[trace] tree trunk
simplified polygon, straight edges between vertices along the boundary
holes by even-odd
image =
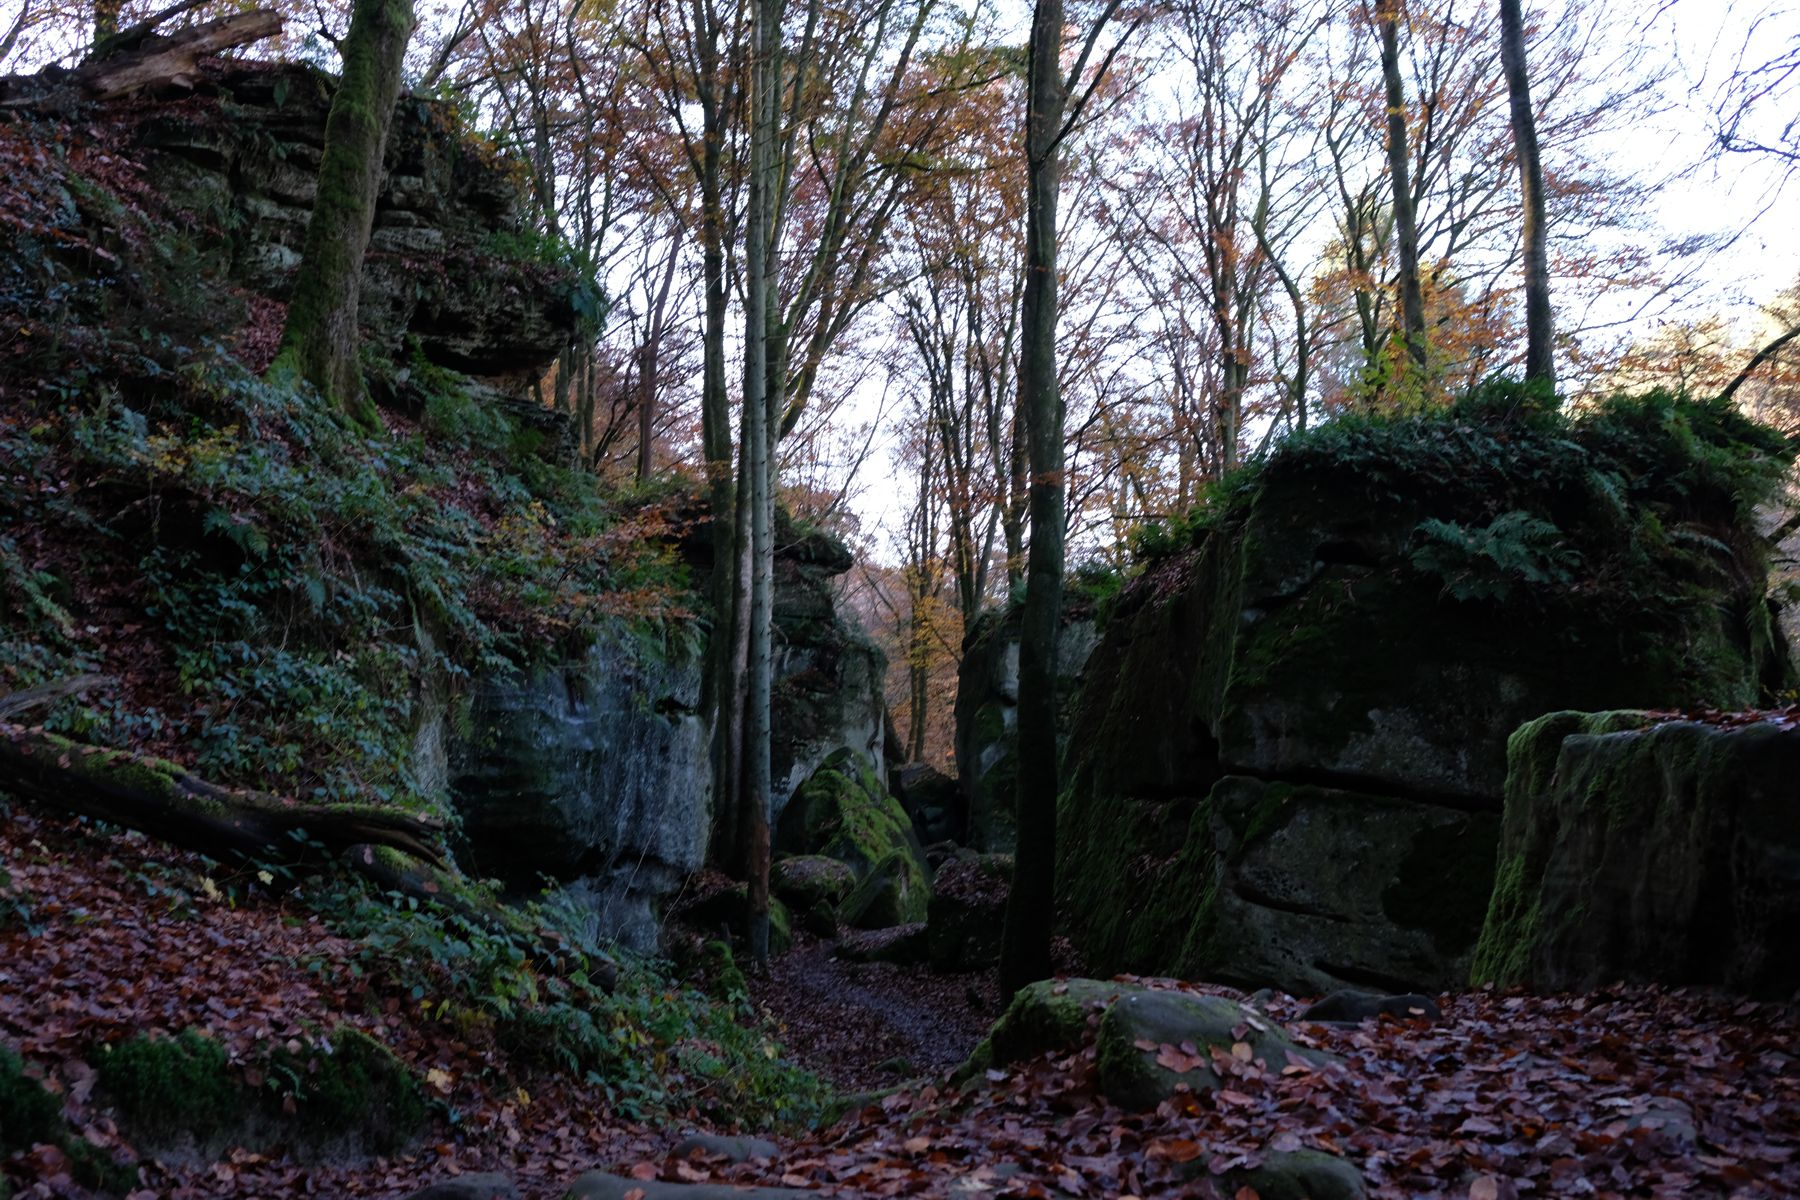
[[[746,855],[749,878],[749,943],[752,965],[765,972],[769,964],[769,896],[771,785],[771,640],[773,551],[770,413],[782,398],[779,389],[771,390],[771,318],[774,308],[773,215],[781,0],[758,0],[754,16],[754,47],[751,71],[751,153],[746,238],[746,304],[741,459],[745,467],[739,487],[749,495],[751,549],[743,755]]]
[[[358,308],[363,266],[383,174],[386,141],[400,90],[404,54],[415,23],[411,0],[355,0],[350,27],[342,44],[343,74],[330,109],[317,189],[300,266],[275,371],[288,371],[314,386],[324,398],[366,429],[379,427],[379,417],[367,393],[361,371]]]
[[[1021,637],[1018,719],[1017,829],[1016,864],[1005,918],[999,984],[1003,998],[1051,973],[1050,943],[1054,921],[1058,761],[1055,684],[1063,583],[1065,506],[1063,419],[1056,364],[1057,272],[1057,216],[1060,163],[1059,141],[1067,100],[1061,61],[1063,0],[1037,0],[1032,23],[1026,123],[1027,184],[1026,279],[1022,303],[1019,395],[1029,452],[1030,538]]]
[[[1387,133],[1387,151],[1393,194],[1393,207],[1400,271],[1399,282],[1405,342],[1410,358],[1422,377],[1427,367],[1427,346],[1418,257],[1418,239],[1410,179],[1410,160],[1405,99],[1399,65],[1398,38],[1401,0],[1377,0],[1377,17],[1381,46],[1381,61],[1385,90]]]
[[[1511,120],[1520,177],[1523,206],[1523,240],[1527,329],[1526,380],[1541,380],[1554,387],[1553,311],[1551,306],[1543,173],[1529,86],[1521,0],[1500,0],[1502,62],[1509,94]]]
[[[384,846],[441,867],[443,827],[439,822],[377,806],[317,805],[246,790],[222,787],[195,776],[178,764],[123,751],[86,745],[34,727],[0,723],[0,762],[10,787],[29,792],[65,810],[125,826],[213,857],[290,861],[302,855],[298,837],[332,852],[360,845]]]

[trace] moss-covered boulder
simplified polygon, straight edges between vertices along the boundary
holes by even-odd
[[[795,855],[774,862],[771,872],[771,887],[775,894],[798,910],[806,911],[821,903],[836,907],[855,888],[857,880],[856,872],[845,862],[822,855]]]
[[[931,891],[924,853],[906,813],[885,788],[872,761],[846,747],[831,755],[795,794],[783,812],[777,836],[778,848],[797,854],[823,856],[847,864],[856,875],[856,884],[837,907],[840,921],[867,929],[923,921]]]
[[[327,1037],[297,1051],[284,1047],[272,1059],[270,1074],[290,1088],[300,1137],[321,1144],[348,1138],[371,1152],[388,1153],[410,1142],[424,1126],[427,1109],[417,1079],[386,1046],[353,1027],[340,1026]]]
[[[1471,974],[1474,981],[1529,985],[1546,990],[1582,990],[1618,979],[1679,985],[1713,985],[1771,998],[1787,998],[1800,988],[1800,957],[1795,954],[1795,932],[1800,926],[1800,726],[1790,714],[1722,723],[1653,719],[1639,712],[1561,713],[1531,722],[1514,733],[1496,887]]]
[[[1125,984],[1082,978],[1039,981],[1019,990],[989,1033],[952,1077],[959,1082],[974,1079],[985,1071],[1048,1053],[1074,1051],[1092,1038],[1092,1029],[1108,1006],[1128,989]]]
[[[1230,1189],[1250,1188],[1260,1200],[1362,1200],[1368,1194],[1361,1172],[1344,1159],[1321,1150],[1303,1149],[1266,1152],[1260,1165],[1228,1172],[1224,1180]]]
[[[1566,707],[1747,705],[1792,674],[1774,622],[1753,508],[1785,471],[1793,449],[1723,405],[1660,397],[1610,403],[1569,419],[1502,390],[1443,413],[1393,420],[1340,419],[1286,445],[1262,466],[1228,482],[1188,527],[1155,538],[1144,571],[1118,599],[1088,664],[1070,739],[1059,824],[1059,885],[1073,940],[1095,970],[1204,977],[1318,993],[1352,984],[1431,992],[1463,982],[1483,917],[1506,779],[1506,736],[1526,720]]]
[[[1100,1091],[1111,1101],[1128,1109],[1147,1110],[1182,1090],[1217,1090],[1223,1082],[1212,1066],[1212,1048],[1263,1062],[1276,1072],[1293,1063],[1320,1065],[1332,1061],[1331,1056],[1296,1044],[1265,1015],[1233,999],[1166,988],[1077,978],[1036,983],[1020,990],[987,1037],[952,1078],[962,1082],[978,1078],[983,1072],[1042,1055],[1075,1053],[1090,1044],[1095,1046]]]
[[[277,1047],[266,1060],[234,1066],[222,1044],[192,1028],[173,1037],[140,1034],[109,1048],[98,1059],[100,1095],[112,1106],[126,1129],[149,1145],[187,1144],[207,1148],[229,1140],[258,1145],[289,1143],[319,1151],[346,1147],[385,1153],[405,1145],[423,1128],[426,1112],[423,1094],[409,1069],[385,1046],[354,1027],[343,1026],[320,1038],[296,1039]]]
[[[1331,1056],[1297,1045],[1267,1017],[1241,1003],[1225,997],[1145,988],[1126,990],[1108,1006],[1096,1029],[1099,1088],[1111,1102],[1130,1110],[1149,1110],[1181,1091],[1215,1091],[1224,1085],[1210,1057],[1213,1048],[1243,1056],[1278,1073],[1291,1064],[1324,1064]]]
[[[998,963],[1013,864],[1010,855],[979,855],[952,859],[940,866],[932,879],[932,893],[928,904],[929,956],[932,966],[939,971],[974,970],[993,966]]]

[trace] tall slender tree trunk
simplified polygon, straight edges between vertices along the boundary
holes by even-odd
[[[1067,101],[1061,63],[1063,0],[1037,0],[1032,25],[1025,139],[1028,175],[1027,191],[1026,278],[1022,302],[1019,394],[1028,440],[1030,536],[1022,626],[1018,701],[1017,850],[1014,877],[1006,911],[999,982],[1004,997],[1050,974],[1055,902],[1056,815],[1059,781],[1055,686],[1063,585],[1065,506],[1063,419],[1056,364],[1057,276],[1057,215],[1060,174],[1059,138]]]
[[[1401,0],[1378,0],[1376,9],[1381,48],[1380,56],[1385,90],[1387,133],[1387,153],[1392,186],[1396,240],[1400,266],[1399,286],[1403,321],[1403,334],[1408,354],[1422,376],[1427,368],[1427,345],[1418,256],[1418,239],[1410,176],[1410,159],[1405,98],[1399,63],[1398,38]]]
[[[748,493],[751,543],[746,699],[743,763],[750,909],[748,933],[752,963],[761,971],[769,965],[769,894],[771,790],[771,725],[773,521],[771,414],[781,395],[770,391],[771,321],[774,306],[773,217],[776,181],[775,147],[779,78],[781,0],[758,0],[754,17],[754,46],[751,71],[751,154],[746,239],[746,294],[744,381],[740,454],[745,468],[739,487]]]
[[[1520,177],[1523,206],[1523,240],[1527,331],[1526,380],[1542,380],[1554,387],[1553,311],[1551,304],[1543,174],[1529,84],[1521,0],[1500,0],[1502,62],[1508,88],[1511,122]]]
[[[400,90],[404,54],[415,24],[411,0],[355,0],[349,31],[341,45],[343,72],[328,115],[317,189],[275,372],[289,372],[314,386],[324,398],[366,429],[379,427],[379,417],[367,393],[361,369],[358,307],[363,265],[383,175],[386,142]]]
[[[727,224],[723,180],[729,106],[721,91],[720,25],[708,0],[692,0],[697,66],[696,91],[703,111],[699,174],[703,288],[702,451],[706,474],[714,562],[709,591],[715,622],[708,638],[700,707],[712,727],[713,833],[711,859],[732,873],[743,872],[739,790],[741,783],[742,645],[747,605],[738,602],[739,569],[738,498],[733,476],[733,437],[726,374],[726,338],[729,295],[726,268]]]

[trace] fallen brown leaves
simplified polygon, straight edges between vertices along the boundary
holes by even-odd
[[[1206,1056],[1226,1085],[1217,1095],[1181,1094],[1153,1114],[1124,1113],[1096,1095],[1093,1047],[997,1072],[965,1091],[925,1087],[890,1096],[756,1164],[669,1154],[677,1131],[644,1129],[612,1116],[595,1090],[517,1069],[491,1041],[432,1019],[413,998],[351,971],[356,951],[299,908],[250,889],[234,902],[206,894],[204,862],[137,839],[16,812],[0,818],[0,851],[38,930],[0,929],[0,1038],[40,1064],[88,1141],[132,1154],[94,1091],[95,1048],[143,1029],[203,1026],[246,1065],[259,1044],[348,1021],[382,1038],[414,1067],[440,1106],[426,1143],[406,1156],[320,1165],[275,1148],[231,1149],[212,1162],[143,1162],[139,1199],[311,1195],[394,1197],[462,1170],[509,1172],[527,1197],[554,1198],[574,1175],[597,1166],[642,1180],[760,1182],[854,1196],[1248,1196],[1213,1179],[1260,1162],[1268,1151],[1311,1147],[1343,1156],[1363,1170],[1372,1194],[1385,1197],[1770,1197],[1800,1195],[1800,1027],[1789,1008],[1642,987],[1547,999],[1479,992],[1445,998],[1443,1024],[1389,1021],[1351,1029],[1296,1024],[1301,1002],[1277,996],[1268,1014],[1345,1065],[1260,1064],[1228,1048]],[[840,1062],[918,1049],[935,1036],[946,1059],[987,1016],[960,991],[973,985],[882,967],[839,968],[797,956],[779,967],[774,989],[822,989],[786,1012],[790,1036],[837,1041]],[[28,1196],[77,1195],[59,1151],[42,1146],[6,1164]],[[1192,1047],[1156,1047],[1179,1063],[1200,1057]],[[895,1040],[868,1040],[879,1025]]]

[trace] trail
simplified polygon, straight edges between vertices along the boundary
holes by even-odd
[[[772,964],[768,979],[751,979],[752,996],[780,1025],[780,1038],[792,1057],[844,1091],[874,1091],[925,1075],[940,1076],[964,1060],[999,1013],[997,989],[991,972],[938,974],[923,966],[849,962],[836,956],[836,942],[806,938]]]

